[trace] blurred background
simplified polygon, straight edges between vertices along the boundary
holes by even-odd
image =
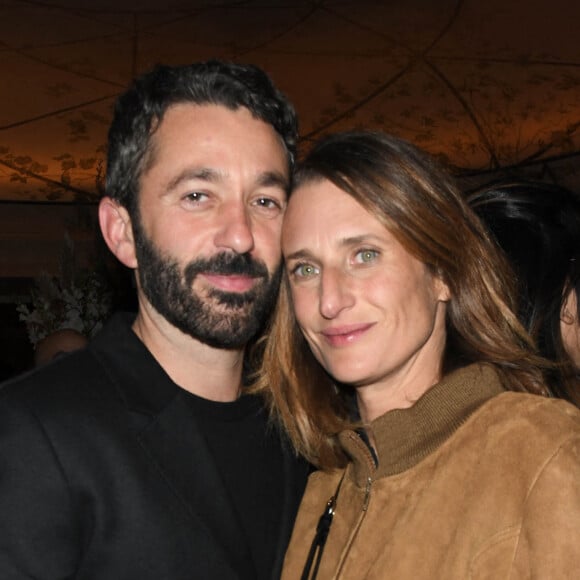
[[[465,190],[507,175],[552,181],[580,191],[580,3],[576,0],[312,0],[278,1],[118,0],[0,0],[0,72],[3,80],[0,95],[0,366],[5,377],[29,367],[32,347],[28,330],[21,318],[23,304],[38,313],[39,303],[59,300],[54,294],[76,294],[75,308],[95,308],[95,292],[86,290],[90,273],[112,285],[113,307],[130,306],[130,279],[111,264],[95,227],[96,204],[103,186],[106,134],[115,98],[135,76],[159,62],[177,64],[212,58],[254,63],[264,68],[294,103],[299,114],[303,149],[324,133],[350,128],[375,128],[403,136],[437,156],[451,168]],[[31,291],[36,291],[36,303],[31,304]]]

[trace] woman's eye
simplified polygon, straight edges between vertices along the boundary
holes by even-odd
[[[309,264],[297,264],[292,270],[292,274],[298,277],[302,278],[306,278],[311,277],[317,274],[318,270],[313,265]]]
[[[355,257],[355,261],[359,263],[368,263],[374,261],[378,255],[378,251],[370,249],[365,249],[357,252]]]

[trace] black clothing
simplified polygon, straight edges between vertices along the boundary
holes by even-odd
[[[279,434],[268,422],[267,414],[259,398],[255,396],[244,396],[232,403],[219,403],[190,395],[189,400],[222,479],[251,550],[257,573],[256,580],[270,577],[277,538],[281,523],[280,502],[285,484]]]
[[[189,401],[191,395],[173,383],[131,329],[131,318],[116,316],[85,350],[61,357],[49,365],[6,383],[0,395],[0,579],[7,580],[25,579],[128,580],[258,579],[252,549],[234,504],[220,471],[225,469],[215,459]],[[267,558],[273,561],[271,579],[277,578],[307,475],[307,467],[278,442],[283,475],[277,478],[282,488],[279,504],[279,526]],[[250,444],[240,447],[251,452]]]

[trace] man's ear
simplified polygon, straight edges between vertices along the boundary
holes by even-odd
[[[99,204],[99,221],[102,234],[107,245],[111,251],[121,263],[128,267],[133,269],[137,268],[137,263],[131,218],[126,208],[121,205],[110,197],[103,197]]]

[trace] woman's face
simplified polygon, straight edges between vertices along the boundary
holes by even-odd
[[[297,321],[317,360],[337,381],[353,385],[365,389],[365,394],[390,399],[389,408],[408,407],[424,392],[438,380],[445,342],[445,303],[449,298],[449,290],[445,284],[407,251],[383,225],[350,196],[328,181],[305,183],[291,195],[283,226],[282,246]]]
[[[578,318],[578,313],[577,296],[575,291],[571,290],[566,298],[562,311],[560,326],[564,348],[578,369],[580,369],[580,321]]]

